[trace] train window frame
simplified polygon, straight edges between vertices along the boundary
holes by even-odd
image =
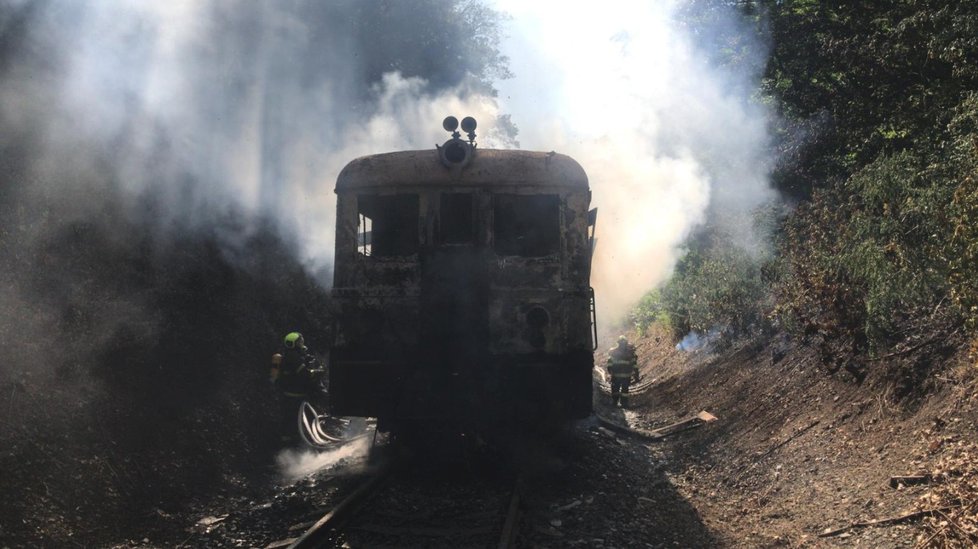
[[[438,230],[437,243],[441,246],[458,246],[473,245],[476,241],[476,213],[477,197],[475,192],[449,192],[439,192]]]
[[[534,258],[554,256],[560,253],[561,237],[560,195],[551,193],[528,194],[508,193],[493,193],[493,248],[497,255]]]
[[[372,218],[366,216],[360,212],[358,207],[357,220],[357,251],[360,256],[370,257],[372,251],[371,247],[372,231]]]
[[[375,194],[362,193],[357,195],[357,249],[359,257],[392,258],[407,257],[417,254],[420,248],[419,228],[420,224],[420,197],[417,193]]]

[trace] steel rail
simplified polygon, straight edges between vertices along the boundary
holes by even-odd
[[[650,389],[658,379],[651,379],[653,380],[643,381],[630,386],[627,394],[632,395],[642,393]],[[596,384],[602,392],[611,394],[611,383],[601,380],[596,382]]]
[[[498,549],[509,549],[515,547],[516,539],[518,531],[522,486],[522,479],[518,478],[514,485],[514,487],[498,545]]]
[[[375,492],[392,471],[393,467],[392,463],[387,463],[375,472],[371,477],[320,519],[290,545],[289,549],[310,549],[320,547],[329,535],[335,532],[338,527],[355,513],[369,496]]]

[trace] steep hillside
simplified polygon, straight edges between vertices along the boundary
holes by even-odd
[[[978,452],[974,433],[978,427],[978,383],[973,358],[951,345],[927,391],[896,400],[897,387],[883,375],[889,368],[880,367],[860,384],[839,375],[827,375],[816,350],[779,341],[766,345],[744,345],[723,353],[677,351],[663,329],[653,326],[649,336],[637,339],[644,379],[658,378],[649,391],[633,398],[633,410],[624,413],[631,425],[647,428],[662,425],[706,409],[720,419],[666,442],[672,454],[669,463],[671,480],[703,518],[705,525],[725,544],[738,547],[810,546],[827,547],[906,547],[925,542],[964,547],[974,543],[978,519],[976,512]],[[862,521],[900,517],[912,512],[938,509],[939,513],[876,526],[855,528],[825,538],[818,535]],[[890,477],[931,474],[932,482],[911,485],[892,482]]]

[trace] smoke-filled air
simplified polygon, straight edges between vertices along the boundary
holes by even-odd
[[[333,181],[344,164],[355,156],[392,150],[431,147],[445,137],[439,126],[444,115],[475,116],[480,122],[480,147],[514,147],[515,128],[498,114],[511,115],[522,148],[563,152],[579,160],[589,175],[600,212],[594,276],[602,316],[615,317],[669,274],[679,252],[677,247],[710,208],[745,211],[770,198],[766,177],[767,112],[745,95],[750,74],[734,74],[714,67],[675,19],[670,2],[619,2],[609,5],[501,1],[495,7],[511,16],[503,21],[501,50],[510,66],[484,67],[478,78],[454,76],[452,70],[472,73],[472,67],[441,67],[426,79],[401,73],[424,63],[472,64],[471,60],[427,59],[428,51],[402,52],[397,64],[371,58],[365,47],[382,50],[412,23],[394,3],[360,8],[357,3],[195,2],[139,3],[106,1],[93,4],[14,2],[4,22],[8,34],[17,33],[58,70],[27,54],[9,55],[2,90],[5,128],[34,134],[30,172],[34,191],[49,190],[65,197],[66,217],[85,217],[95,210],[111,179],[124,199],[152,193],[159,202],[155,223],[200,226],[232,213],[245,221],[267,216],[298,246],[304,263],[326,284],[332,251]],[[364,18],[387,14],[389,28],[363,30]],[[439,40],[475,41],[479,36],[445,34]]]
[[[498,18],[484,2],[260,1],[97,2],[0,0],[0,355],[0,386],[5,396],[0,438],[11,453],[0,482],[3,521],[30,533],[53,509],[25,479],[40,478],[60,492],[65,507],[87,515],[77,520],[110,528],[125,521],[103,519],[99,513],[142,515],[161,501],[181,501],[221,480],[221,474],[270,462],[281,447],[268,362],[285,332],[301,330],[314,350],[326,349],[336,176],[344,164],[358,155],[408,148],[432,148],[446,138],[440,124],[446,113],[479,118],[481,146],[509,146],[516,129],[498,114],[492,83],[509,73],[498,49]],[[78,458],[84,466],[65,468],[56,459],[63,454]],[[43,456],[25,458],[37,440],[44,440]],[[109,465],[91,455],[123,456]],[[114,495],[92,506],[93,493]]]
[[[435,71],[427,78],[401,75],[397,63],[418,72],[418,65],[440,63],[416,48],[397,52],[375,32],[394,42],[412,27],[405,7],[351,2],[306,3],[190,1],[138,3],[109,1],[83,5],[69,2],[26,3],[10,11],[4,23],[57,69],[30,58],[30,52],[9,56],[11,78],[3,79],[4,124],[41,133],[31,168],[37,186],[55,187],[69,193],[83,181],[117,179],[126,197],[152,193],[160,199],[159,224],[176,223],[204,226],[228,211],[249,220],[269,215],[286,235],[294,235],[308,265],[317,268],[327,267],[332,253],[333,183],[343,165],[356,156],[388,150],[430,147],[444,139],[439,123],[446,113],[468,113],[485,122],[484,144],[493,144],[496,106],[492,98],[471,91],[481,83],[467,74],[471,67]],[[89,198],[71,207],[84,217],[95,198]]]
[[[378,470],[393,474],[331,540],[355,546],[466,546],[802,546],[825,536],[878,547],[881,534],[895,546],[974,546],[977,502],[978,348],[978,2],[817,2],[802,0],[0,0],[0,547],[284,546]],[[391,491],[411,454],[423,481]],[[885,484],[906,489],[879,500]],[[336,178],[357,157],[340,189]]]
[[[610,322],[620,317],[646,292],[667,278],[678,258],[682,241],[710,212],[744,214],[774,197],[768,183],[768,112],[750,98],[752,73],[735,73],[710,62],[707,49],[699,41],[713,38],[693,36],[675,17],[678,2],[562,3],[558,2],[503,2],[499,6],[513,15],[507,50],[516,78],[500,84],[501,111],[511,113],[520,130],[520,142],[525,148],[563,151],[579,160],[588,173],[593,191],[593,205],[598,207],[597,242],[592,279],[598,295],[599,316]],[[729,227],[748,250],[762,245],[748,227]],[[742,63],[737,66],[763,67],[765,52],[761,41],[747,53],[753,63]],[[718,24],[733,26],[739,23],[731,10]]]
[[[478,119],[478,147],[557,151],[578,159],[589,175],[599,222],[593,279],[601,317],[612,320],[671,272],[684,238],[711,212],[748,210],[769,197],[765,177],[766,112],[746,95],[752,76],[718,69],[676,21],[671,3],[601,4],[459,0],[295,2],[187,0],[165,2],[0,0],[0,355],[0,386],[10,396],[2,440],[34,440],[36,425],[47,425],[65,436],[57,450],[115,447],[139,472],[139,497],[178,500],[220,478],[214,472],[276,452],[267,363],[283,333],[300,329],[313,349],[327,348],[335,209],[334,182],[343,166],[357,156],[404,149],[432,149],[448,137],[440,125],[446,115]],[[20,514],[34,516],[21,472],[0,483]],[[91,490],[123,492],[111,477],[92,474]],[[34,470],[61,478],[57,463],[30,462]],[[71,509],[90,498],[80,488],[64,498]],[[131,507],[120,496],[118,510]]]

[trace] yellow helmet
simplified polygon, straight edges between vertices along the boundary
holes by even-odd
[[[286,348],[294,348],[299,347],[301,348],[304,342],[303,337],[299,332],[291,332],[285,336],[284,340],[284,344]]]

